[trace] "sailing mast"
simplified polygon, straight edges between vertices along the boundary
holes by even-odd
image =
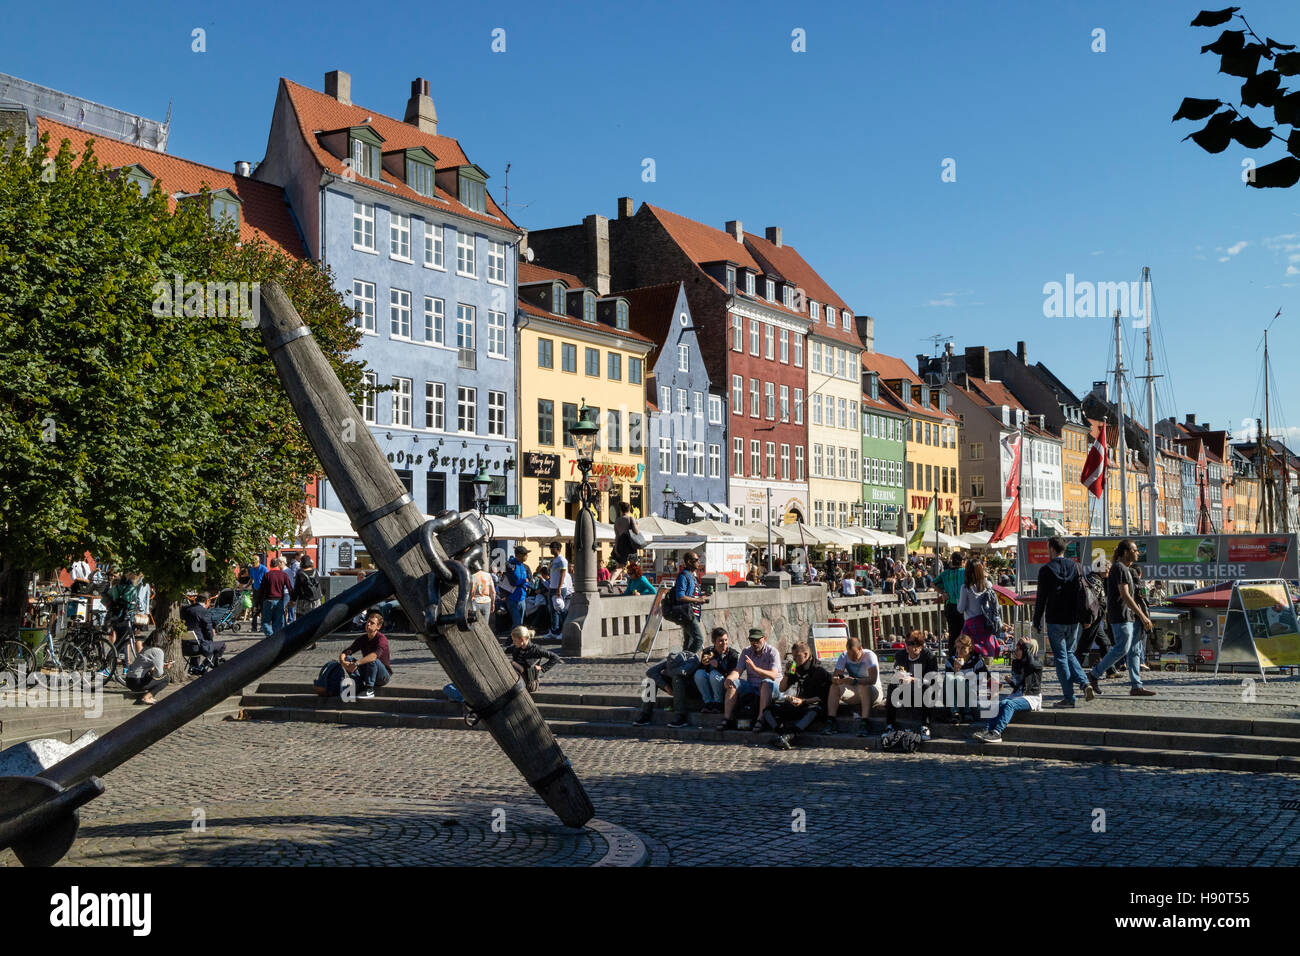
[[[1120,471],[1121,527],[1123,536],[1129,535],[1128,506],[1126,491],[1127,483],[1127,454],[1125,440],[1123,386],[1122,345],[1120,317],[1120,311],[1117,307],[1114,314],[1114,329],[1116,357],[1115,379],[1116,383],[1118,443],[1118,448]]]
[[[1268,329],[1264,330],[1264,381],[1265,427],[1261,440],[1261,451],[1264,457],[1264,484],[1265,494],[1261,497],[1267,500],[1265,533],[1275,532],[1277,517],[1274,495],[1272,471],[1271,427],[1269,415],[1269,374]]]
[[[1158,492],[1156,480],[1156,425],[1154,417],[1155,401],[1154,378],[1163,376],[1154,376],[1152,367],[1153,361],[1151,334],[1153,318],[1151,281],[1149,267],[1143,267],[1144,302],[1145,349],[1146,372],[1147,412],[1149,429],[1148,442],[1148,478],[1149,512],[1151,519],[1151,534],[1158,534],[1157,504],[1158,500]]]

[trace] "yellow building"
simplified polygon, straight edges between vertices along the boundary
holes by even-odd
[[[1089,510],[1091,497],[1081,482],[1082,471],[1092,440],[1087,424],[1066,421],[1061,427],[1062,444],[1063,492],[1064,515],[1066,530],[1069,534],[1089,534]]]
[[[522,516],[548,513],[573,519],[581,480],[568,427],[575,423],[582,403],[596,410],[600,425],[592,474],[593,484],[601,488],[597,512],[602,521],[616,518],[618,502],[627,500],[635,517],[647,512],[645,442],[647,421],[645,399],[646,358],[654,347],[651,340],[629,328],[629,302],[620,296],[600,297],[575,277],[520,261],[518,302],[519,363],[517,384],[520,450],[519,489]]]
[[[901,359],[875,352],[863,352],[862,361],[865,371],[877,373],[881,384],[901,412],[906,415],[904,477],[907,535],[913,531],[929,506],[931,499],[937,496],[938,529],[953,535],[960,533],[959,518],[960,494],[958,472],[958,417],[948,410],[947,395],[941,388],[929,386]]]

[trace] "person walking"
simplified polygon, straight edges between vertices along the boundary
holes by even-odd
[[[1140,645],[1141,631],[1151,628],[1151,622],[1137,602],[1135,579],[1131,569],[1137,558],[1137,547],[1132,539],[1124,538],[1116,547],[1106,585],[1107,618],[1114,640],[1112,648],[1088,674],[1088,679],[1095,693],[1100,694],[1098,679],[1109,666],[1126,657],[1131,696],[1144,697],[1156,696],[1154,691],[1142,687]]]
[[[1058,678],[1064,697],[1052,706],[1059,708],[1072,708],[1076,706],[1075,687],[1082,689],[1087,700],[1094,700],[1095,693],[1074,653],[1080,632],[1080,608],[1083,596],[1080,589],[1085,587],[1078,564],[1065,556],[1066,542],[1059,536],[1053,535],[1048,541],[1051,558],[1039,571],[1032,630],[1038,635],[1042,632],[1044,620]]]
[[[549,571],[549,592],[551,616],[550,638],[558,638],[562,636],[562,629],[570,598],[574,591],[572,575],[569,571],[568,564],[562,553],[562,544],[558,541],[552,541],[549,546],[552,555]]]
[[[256,563],[249,570],[249,578],[253,596],[253,605],[250,625],[255,631],[261,623],[262,613],[261,602],[259,598],[262,582],[269,569],[263,560],[262,556],[258,554]]]
[[[311,558],[307,556],[302,559],[294,581],[292,593],[296,617],[306,615],[319,606],[321,597],[321,585]],[[314,649],[317,642],[313,642],[307,649]]]
[[[262,631],[268,637],[285,626],[284,615],[285,604],[292,589],[287,572],[284,569],[286,563],[283,557],[275,560],[275,566],[263,576],[259,596],[262,612]]]
[[[698,652],[704,644],[704,634],[700,622],[701,608],[707,599],[700,594],[700,588],[696,572],[699,560],[694,551],[687,551],[683,559],[683,566],[676,578],[672,594],[672,612],[671,620],[681,626],[683,631],[683,646],[693,652]]]
[[[996,615],[996,594],[990,587],[983,562],[972,556],[965,569],[965,583],[958,602],[958,610],[963,616],[962,633],[970,637],[976,650],[986,657],[995,656],[998,640],[997,626],[999,622],[990,618],[989,612],[991,607]]]

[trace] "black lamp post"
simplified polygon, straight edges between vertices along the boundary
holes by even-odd
[[[594,410],[585,405],[585,398],[580,408],[578,419],[569,429],[574,441],[576,461],[582,476],[580,495],[581,506],[585,510],[593,507],[594,493],[589,481],[589,475],[593,466],[595,441],[599,426],[594,417]]]
[[[669,509],[675,502],[679,500],[677,493],[671,486],[671,484],[666,484],[663,490],[664,504],[664,518],[670,520],[675,520],[675,510],[672,518],[669,517]]]
[[[472,480],[477,507],[481,516],[485,516],[487,508],[490,488],[493,480],[487,473],[485,464],[481,464],[478,472]]]

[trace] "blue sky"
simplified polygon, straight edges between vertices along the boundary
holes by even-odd
[[[501,202],[504,166],[509,162],[513,217],[528,229],[571,223],[594,211],[613,217],[618,195],[656,203],[712,225],[739,218],[750,232],[775,224],[856,310],[876,317],[877,349],[913,360],[936,333],[952,337],[959,352],[968,345],[1014,348],[1017,340],[1080,393],[1111,367],[1108,320],[1043,317],[1043,286],[1052,281],[1132,282],[1150,265],[1167,364],[1157,415],[1187,413],[1234,430],[1261,411],[1259,339],[1278,307],[1284,311],[1269,335],[1277,373],[1272,421],[1300,437],[1299,386],[1286,370],[1300,340],[1300,190],[1253,190],[1241,183],[1242,160],[1253,155],[1261,165],[1285,154],[1281,142],[1253,154],[1236,144],[1215,157],[1181,138],[1202,124],[1170,120],[1183,95],[1239,100],[1239,80],[1217,74],[1217,56],[1198,52],[1223,29],[1190,28],[1196,2],[800,4],[695,2],[634,5],[592,3],[359,6],[330,0],[309,4],[139,3],[124,7],[72,0],[54,7],[27,6],[0,36],[0,70],[152,118],[173,110],[170,153],[224,167],[263,156],[278,76],[319,88],[326,70],[350,71],[354,102],[400,117],[414,77],[429,78],[443,133],[458,138]],[[1300,44],[1300,6],[1253,0],[1242,10],[1258,33]],[[206,53],[191,51],[194,28],[206,30]],[[495,28],[505,29],[505,53],[490,50]],[[956,182],[941,181],[943,160],[955,160]],[[791,50],[795,29],[805,31],[806,53]],[[1105,30],[1105,52],[1092,52],[1096,29]],[[645,158],[655,162],[655,182],[641,178]]]

